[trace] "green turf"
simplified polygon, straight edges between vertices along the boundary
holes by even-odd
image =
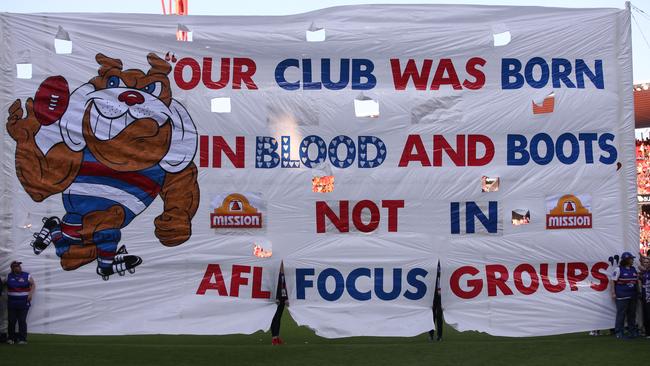
[[[46,365],[86,366],[165,365],[325,365],[331,366],[344,365],[568,365],[574,366],[616,364],[627,361],[631,364],[641,363],[650,345],[650,340],[643,339],[629,340],[617,340],[610,336],[589,337],[586,333],[547,337],[519,338],[494,337],[473,332],[458,333],[447,326],[443,342],[430,343],[426,334],[413,338],[359,337],[331,340],[318,337],[309,329],[297,326],[285,311],[281,334],[287,344],[280,346],[270,346],[270,334],[259,332],[253,335],[201,336],[82,336],[29,335],[29,345],[0,345],[0,366]]]

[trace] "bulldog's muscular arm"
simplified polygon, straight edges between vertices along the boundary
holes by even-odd
[[[63,142],[55,145],[44,155],[35,142],[35,137],[40,128],[40,124],[34,115],[32,98],[28,98],[25,104],[27,115],[23,118],[23,109],[20,100],[16,100],[10,107],[6,127],[9,134],[16,142],[15,164],[17,177],[26,191],[34,201],[39,202],[52,195],[61,192],[67,188],[77,175],[82,159],[82,152],[71,151]]]
[[[199,202],[199,188],[197,180],[197,169],[193,162],[182,171],[177,173],[167,173],[160,194],[164,204],[164,212],[154,220],[155,234],[162,244],[166,246],[175,246],[183,243],[189,239],[191,235],[191,221],[198,208]]]

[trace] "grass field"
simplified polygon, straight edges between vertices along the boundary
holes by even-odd
[[[270,333],[258,333],[250,335],[210,336],[80,336],[30,335],[28,345],[0,345],[0,365],[44,365],[89,366],[108,365],[113,366],[136,365],[309,365],[471,365],[595,365],[618,364],[625,362],[632,364],[643,364],[644,357],[650,346],[650,340],[643,339],[629,340],[617,340],[610,336],[590,337],[585,333],[546,337],[522,338],[502,338],[471,332],[459,333],[449,327],[445,328],[445,336],[442,342],[430,343],[426,334],[413,338],[359,337],[330,340],[318,337],[309,329],[297,326],[286,312],[283,317],[282,336],[286,343],[282,346],[270,346]]]

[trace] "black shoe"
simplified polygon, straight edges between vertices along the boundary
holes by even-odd
[[[111,275],[117,273],[121,276],[124,276],[127,270],[130,273],[135,273],[135,269],[138,265],[142,264],[142,260],[140,257],[133,255],[125,255],[121,254],[118,262],[117,255],[110,267],[97,267],[97,274],[101,276],[103,280],[107,281]]]
[[[55,216],[50,217],[45,217],[42,219],[43,223],[41,230],[37,233],[33,233],[34,239],[30,244],[32,247],[35,254],[38,255],[50,245],[52,241],[52,231],[57,228],[61,228],[61,220]]]
[[[125,260],[123,259],[125,254],[128,254],[128,252],[124,244],[116,251],[116,254],[114,258],[114,262],[122,262]]]

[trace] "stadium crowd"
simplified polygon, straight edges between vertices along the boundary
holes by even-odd
[[[639,217],[640,235],[640,253],[647,253],[650,248],[650,214],[644,211],[640,211],[638,217]]]
[[[638,190],[638,194],[650,194],[650,139],[643,140],[637,140],[636,143],[637,180]]]
[[[650,137],[642,140],[636,140],[636,153],[637,175],[637,186],[639,195],[650,195]],[[650,240],[650,201],[647,205],[641,205],[639,208],[639,214],[638,214],[640,230],[640,253],[646,253],[649,248]]]

